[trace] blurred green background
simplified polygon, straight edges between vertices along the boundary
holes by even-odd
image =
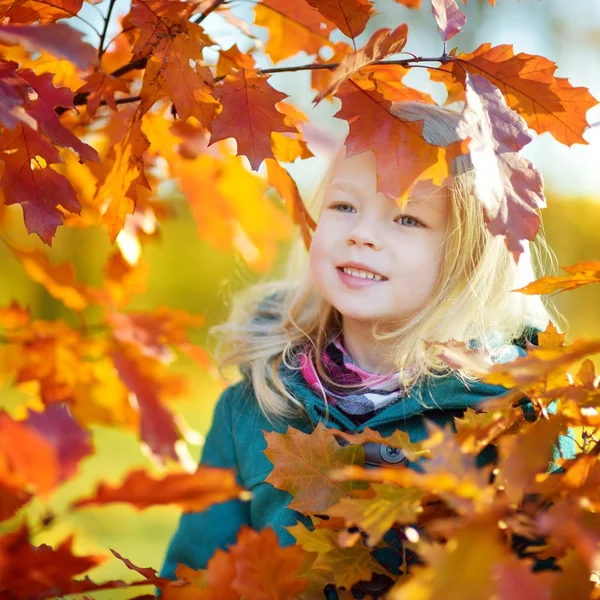
[[[71,499],[91,493],[100,479],[117,484],[126,472],[137,466],[153,467],[150,460],[142,452],[135,435],[106,428],[94,428],[96,454],[82,462],[79,475],[54,494],[46,505],[38,501],[26,510],[34,525],[48,507],[59,515],[53,526],[35,535],[34,543],[54,543],[74,533],[74,548],[77,553],[107,554],[109,546],[139,566],[159,568],[169,539],[180,515],[176,508],[152,508],[140,512],[126,504],[64,512]],[[206,335],[209,327],[226,317],[229,294],[256,281],[259,277],[241,259],[213,248],[198,238],[196,226],[184,198],[176,192],[162,199],[173,206],[177,217],[161,225],[161,238],[145,247],[143,257],[151,265],[147,291],[135,299],[128,309],[151,309],[162,304],[206,316],[206,326],[192,333],[192,342],[211,347]],[[484,41],[515,44],[515,50],[541,54],[558,62],[560,76],[568,76],[574,85],[584,85],[600,98],[600,13],[592,0],[565,7],[563,0],[518,3],[506,0],[493,9],[485,0],[470,2],[467,8],[468,20],[464,33],[455,39],[461,51],[471,51]],[[546,178],[548,206],[543,212],[546,237],[561,265],[569,265],[581,260],[600,259],[600,140],[597,128],[586,135],[590,146],[563,147],[546,134],[538,137],[527,151]],[[83,231],[61,227],[49,252],[52,262],[72,261],[82,282],[99,285],[103,262],[111,249],[105,231],[98,229]],[[4,246],[0,245],[0,307],[14,300],[30,308],[34,318],[61,319],[76,325],[72,314],[29,278]],[[222,387],[183,357],[172,367],[188,377],[190,393],[170,405],[184,417],[190,427],[205,435],[209,426],[214,404]],[[600,285],[589,285],[574,291],[556,295],[554,301],[569,323],[568,341],[580,337],[600,337]],[[440,45],[427,4],[420,12],[412,12],[390,2],[377,2],[381,14],[376,16],[365,35],[382,26],[407,22],[413,34],[406,49],[419,53],[439,51]],[[306,77],[286,74],[273,79],[275,86],[291,95],[294,102],[308,112],[326,130],[339,134],[341,125],[330,120],[337,107],[324,105],[312,111]],[[20,207],[10,207],[5,227],[11,239],[39,245],[24,229]],[[131,580],[139,578],[114,559],[89,573],[95,581],[116,578]],[[313,189],[315,158],[309,168],[296,164],[291,167],[302,191]],[[0,388],[0,406],[11,410],[25,397],[11,386]],[[142,593],[138,590],[94,593],[95,598],[128,598]],[[278,261],[267,277],[276,277],[285,257],[286,247],[282,246]],[[417,73],[414,84],[431,93],[436,93]],[[224,26],[217,18],[205,24],[218,30]],[[196,461],[201,453],[200,444],[189,448]],[[285,64],[309,62],[307,57],[298,57]],[[127,13],[128,3],[121,3],[120,10]],[[240,14],[248,16],[248,9],[241,8]]]

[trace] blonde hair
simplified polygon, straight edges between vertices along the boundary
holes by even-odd
[[[437,286],[425,305],[406,322],[393,329],[381,333],[375,323],[373,330],[374,339],[386,342],[385,347],[391,349],[381,362],[395,365],[401,377],[406,377],[406,367],[413,366],[412,374],[401,382],[410,389],[418,382],[454,374],[467,384],[477,378],[472,372],[448,367],[423,342],[457,340],[470,344],[473,340],[497,362],[509,358],[515,340],[521,338],[532,326],[543,331],[548,323],[562,318],[553,305],[539,297],[510,292],[544,275],[544,254],[552,271],[557,271],[554,257],[540,231],[534,244],[525,242],[525,251],[516,265],[501,236],[492,236],[486,228],[481,205],[472,193],[474,171],[468,155],[457,156],[452,165],[452,182],[449,187],[450,207],[447,233],[443,249]],[[230,317],[226,323],[212,328],[210,334],[219,336],[217,351],[220,369],[235,365],[250,379],[261,410],[269,420],[294,417],[305,411],[302,403],[292,395],[280,373],[280,368],[298,369],[298,354],[307,343],[312,349],[310,357],[320,357],[324,348],[331,340],[331,331],[341,331],[341,314],[318,294],[311,280],[307,250],[299,236],[290,251],[284,275],[280,280],[256,284],[235,297]],[[455,129],[461,115],[449,109],[418,102],[393,103],[391,112],[403,121],[423,121],[423,136],[428,143],[444,148],[458,139]],[[331,177],[331,168],[313,197],[312,210],[321,209],[324,195]],[[313,360],[322,382],[331,383],[319,360]]]

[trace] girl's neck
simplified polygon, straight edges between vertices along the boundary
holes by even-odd
[[[350,319],[343,318],[343,333],[342,342],[345,349],[359,367],[370,373],[379,373],[381,370],[381,361],[383,360],[385,347],[381,342],[374,339],[371,332],[371,324],[358,322]],[[386,366],[391,373],[396,370],[393,365]]]

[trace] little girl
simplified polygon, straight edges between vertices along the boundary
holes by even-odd
[[[254,286],[236,306],[228,323],[215,328],[228,349],[221,366],[239,366],[243,380],[225,390],[217,402],[213,422],[203,449],[201,464],[235,469],[239,484],[253,493],[252,501],[231,500],[199,513],[184,514],[169,547],[161,575],[173,579],[177,563],[204,569],[216,549],[234,544],[240,527],[245,524],[258,530],[273,526],[283,547],[296,541],[286,529],[303,516],[287,507],[291,495],[264,481],[274,467],[263,453],[266,444],[262,431],[286,432],[288,425],[309,433],[320,420],[328,427],[357,433],[368,426],[386,436],[401,428],[414,442],[426,438],[425,419],[448,424],[482,400],[506,392],[504,388],[483,383],[467,372],[447,367],[424,345],[423,340],[447,341],[452,338],[486,350],[497,363],[524,355],[525,339],[537,343],[536,330],[545,330],[551,316],[539,297],[509,292],[536,278],[536,254],[527,250],[516,266],[501,237],[492,237],[485,226],[480,203],[470,194],[473,171],[467,155],[454,159],[451,186],[417,185],[403,210],[377,191],[374,153],[367,152],[346,158],[342,152],[332,166],[318,195],[317,225],[308,254],[300,244],[292,251],[285,280]],[[455,130],[460,115],[447,109],[422,103],[409,102],[393,105],[393,112],[404,121],[424,120],[423,135],[429,143],[444,147],[458,139]],[[370,444],[365,448],[367,466],[410,465],[400,450],[384,445]],[[380,597],[390,588],[391,579],[377,574],[371,580],[357,583],[351,590],[355,598]],[[389,548],[376,550],[374,556],[393,573],[403,572],[403,565],[393,565],[399,540],[389,531]],[[554,454],[569,457],[575,453],[567,438],[561,437]],[[491,444],[480,458],[482,466],[495,458]],[[338,598],[333,586],[327,586],[322,598]]]

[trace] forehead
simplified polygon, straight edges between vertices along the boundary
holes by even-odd
[[[376,197],[387,200],[391,205],[393,201],[377,191],[376,160],[374,152],[368,151],[349,157],[345,157],[345,148],[337,157],[332,166],[329,186],[332,191],[338,190],[357,197],[367,196],[371,198]],[[438,206],[444,204],[448,197],[448,185],[435,185],[432,180],[423,180],[417,182],[408,196],[407,201],[413,206]],[[400,207],[403,202],[399,199],[397,203]]]

